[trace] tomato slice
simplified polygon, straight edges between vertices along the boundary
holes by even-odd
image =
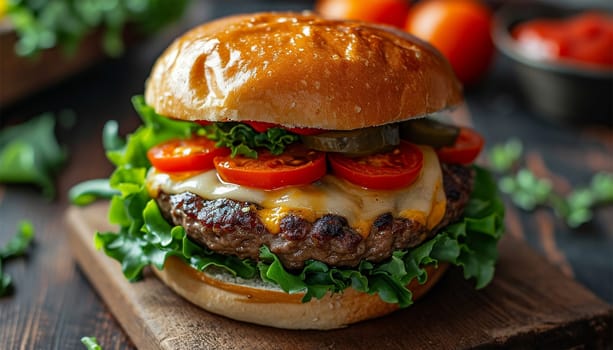
[[[471,128],[462,127],[454,145],[449,147],[444,147],[436,150],[440,160],[445,163],[468,164],[472,163],[477,157],[481,151],[484,145],[484,141],[480,134]]]
[[[327,131],[323,129],[314,128],[302,127],[298,127],[292,128],[284,127],[286,130],[298,135],[302,135],[307,136],[322,134],[323,133]]]
[[[215,147],[215,142],[205,137],[198,136],[186,140],[174,139],[160,144],[153,147],[147,152],[147,156],[152,165],[161,171],[170,172],[197,171],[209,170],[214,168],[213,159],[216,157],[230,154],[230,150],[224,147],[220,148]]]
[[[268,129],[272,128],[277,127],[277,125],[273,123],[265,122],[252,121],[248,121],[244,123],[248,125],[252,128],[257,132],[260,133],[266,132]]]
[[[401,143],[392,151],[354,158],[351,158],[338,153],[328,155],[334,174],[350,182],[363,187],[380,190],[392,190],[402,188],[410,185],[417,179],[423,166],[423,155],[421,151],[417,146],[405,141],[401,141]]]
[[[289,186],[307,185],[326,175],[326,160],[325,153],[311,150],[299,144],[295,144],[286,148],[283,154],[276,156],[265,150],[258,150],[258,159],[248,158],[240,155],[233,158],[228,155],[214,158],[214,164],[222,180],[231,183],[268,190]]]

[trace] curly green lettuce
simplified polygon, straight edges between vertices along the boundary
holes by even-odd
[[[145,186],[145,177],[149,165],[145,155],[147,147],[173,137],[182,137],[193,132],[199,132],[196,124],[173,121],[157,115],[137,97],[135,104],[143,119],[144,124],[124,142],[112,133],[107,134],[108,144],[117,146],[107,152],[109,157],[117,167],[110,179],[110,187],[119,192],[111,198],[109,213],[110,222],[119,226],[119,232],[97,232],[95,236],[95,247],[104,250],[106,254],[120,262],[124,275],[131,281],[141,279],[143,269],[150,264],[162,270],[167,257],[176,256],[196,269],[202,271],[212,266],[224,269],[230,274],[248,279],[257,277],[275,284],[288,293],[304,293],[303,301],[307,302],[313,298],[321,298],[329,292],[338,293],[350,287],[362,292],[378,295],[384,301],[406,307],[412,304],[412,293],[406,286],[414,279],[423,284],[428,278],[425,266],[445,262],[461,267],[466,279],[474,278],[477,288],[483,288],[492,280],[497,256],[497,243],[503,232],[504,207],[496,191],[496,185],[491,176],[485,169],[475,167],[476,176],[475,187],[461,220],[442,229],[436,236],[416,248],[395,251],[389,259],[381,263],[363,261],[356,268],[336,268],[317,261],[308,261],[301,271],[288,271],[281,264],[278,257],[265,246],[261,246],[259,262],[218,254],[191,241],[182,227],[170,225],[162,216],[156,202],[150,198]],[[160,127],[162,123],[171,123],[170,127]]]
[[[299,136],[291,133],[281,128],[271,128],[261,133],[256,132],[254,129],[244,124],[238,123],[227,122],[225,123],[215,123],[204,128],[204,134],[211,140],[217,141],[216,147],[228,147],[231,151],[231,156],[242,155],[252,158],[257,158],[257,153],[256,148],[265,148],[275,155],[283,153],[285,147],[299,140]]]

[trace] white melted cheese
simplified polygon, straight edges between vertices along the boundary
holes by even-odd
[[[315,183],[306,186],[290,187],[273,190],[264,190],[223,182],[214,169],[187,177],[166,174],[152,168],[147,177],[147,187],[152,196],[156,197],[160,190],[172,194],[184,192],[192,192],[206,199],[226,198],[254,203],[263,208],[257,212],[263,222],[272,233],[280,232],[278,226],[281,218],[291,212],[297,212],[307,219],[312,221],[326,214],[336,214],[347,218],[349,224],[363,236],[367,236],[375,219],[382,214],[390,213],[394,216],[414,219],[431,228],[441,221],[444,212],[446,201],[442,185],[442,175],[437,155],[430,147],[420,146],[424,157],[424,165],[418,178],[414,183],[406,188],[392,191],[383,191],[366,189],[352,184],[338,177],[328,174]]]

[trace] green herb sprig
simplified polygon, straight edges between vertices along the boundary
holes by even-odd
[[[552,208],[557,215],[564,220],[569,227],[576,228],[590,221],[593,217],[594,208],[602,205],[613,204],[613,174],[604,172],[595,173],[589,185],[574,189],[569,195],[563,195],[556,192],[550,180],[545,178],[539,178],[530,170],[521,165],[523,146],[519,140],[512,139],[507,142],[494,146],[489,153],[489,161],[493,169],[501,175],[498,184],[501,191],[509,196],[515,205],[527,211],[543,206]]]
[[[18,226],[17,232],[4,247],[0,247],[0,297],[8,295],[12,292],[12,279],[8,274],[4,273],[2,268],[3,264],[6,260],[24,255],[34,239],[34,229],[33,224],[27,221],[22,221]]]
[[[81,343],[84,345],[87,350],[102,350],[102,348],[95,337],[82,337],[81,339]]]
[[[124,51],[123,30],[126,25],[133,22],[142,33],[151,33],[177,19],[182,15],[189,0],[121,0],[117,1],[99,0],[57,0],[51,1],[29,0],[8,0],[7,14],[16,31],[19,38],[15,48],[16,53],[21,56],[31,56],[42,50],[58,46],[62,46],[66,52],[75,52],[84,37],[98,29],[103,29],[103,47],[109,56],[118,56]]]

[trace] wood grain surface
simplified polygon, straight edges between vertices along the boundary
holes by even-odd
[[[344,329],[331,331],[289,331],[237,322],[199,309],[176,295],[149,272],[143,281],[130,283],[123,277],[119,264],[94,249],[92,238],[95,231],[114,230],[106,221],[107,203],[100,202],[95,205],[83,208],[71,207],[66,214],[72,251],[78,263],[119,321],[137,347],[145,349],[317,349],[327,348],[336,349],[451,349],[485,347],[532,346],[543,348],[583,347],[605,349],[611,345],[613,311],[610,306],[552,266],[520,241],[511,237],[504,238],[500,246],[501,255],[495,278],[491,285],[482,291],[475,291],[471,283],[463,279],[458,270],[454,269],[424,298],[411,307],[379,319],[363,322]]]

